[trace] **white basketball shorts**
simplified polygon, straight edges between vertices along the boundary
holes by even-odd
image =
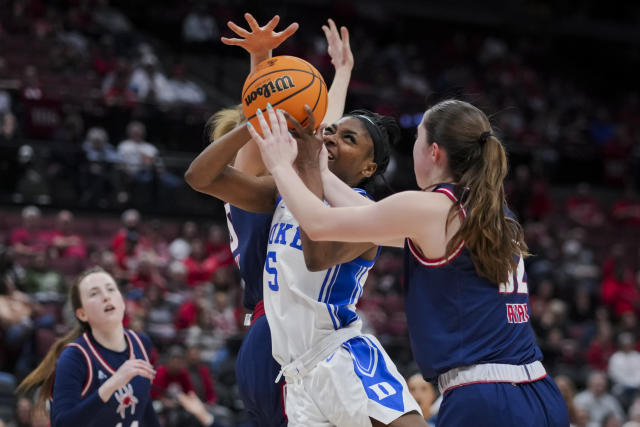
[[[361,335],[347,341],[336,351],[301,378],[287,377],[285,408],[290,427],[314,427],[327,426],[348,427],[371,426],[370,416],[386,425],[404,414],[413,411],[422,414],[418,404],[409,392],[406,382],[376,338],[370,335]]]

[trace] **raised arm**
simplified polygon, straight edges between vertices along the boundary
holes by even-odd
[[[247,211],[263,213],[273,213],[277,189],[271,176],[257,177],[240,171],[229,165],[238,151],[251,137],[245,125],[240,125],[225,135],[212,142],[193,160],[185,174],[185,181],[195,190],[210,195]]]
[[[280,18],[277,14],[265,25],[261,27],[255,19],[250,13],[245,13],[244,16],[249,26],[249,30],[244,29],[231,21],[226,24],[239,38],[232,38],[222,37],[221,40],[224,44],[238,46],[246,50],[250,55],[251,66],[250,73],[254,72],[256,65],[266,59],[270,58],[274,49],[296,32],[299,27],[298,23],[292,23],[284,30],[280,32],[273,31],[279,22]],[[266,167],[262,161],[258,148],[252,140],[251,140],[239,150],[232,165],[239,170],[257,176],[263,175],[267,173]]]
[[[354,63],[353,55],[350,46],[349,33],[346,27],[342,26],[339,33],[337,28],[333,20],[329,18],[328,25],[323,25],[322,29],[326,37],[328,46],[327,51],[330,57],[335,70],[335,74],[328,93],[328,109],[321,123],[332,124],[341,118],[344,112],[347,92]]]

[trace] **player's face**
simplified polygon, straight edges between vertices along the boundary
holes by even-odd
[[[96,272],[89,275],[83,279],[79,286],[80,296],[82,307],[76,310],[76,315],[79,320],[89,323],[92,329],[109,329],[122,324],[125,306],[122,295],[112,277],[106,273]]]
[[[364,179],[370,177],[375,171],[376,165],[373,161],[373,142],[364,124],[358,118],[347,116],[323,130],[323,139],[328,152],[329,160],[329,168],[333,173],[350,186],[355,186]]]
[[[431,148],[428,142],[425,121],[426,113],[421,122],[417,127],[417,132],[413,150],[414,171],[419,188],[425,188],[430,184],[429,179],[430,172],[432,169],[433,165],[431,153]]]

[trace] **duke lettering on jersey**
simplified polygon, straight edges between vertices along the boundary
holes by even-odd
[[[288,245],[298,250],[302,250],[302,244],[299,225],[295,227],[295,233],[291,232],[294,226],[288,223],[276,223],[272,225],[269,235],[268,244],[275,244]]]
[[[374,262],[358,258],[322,271],[311,272],[307,269],[302,248],[301,231],[299,225],[280,197],[279,197],[268,234],[266,258],[263,271],[265,310],[272,333],[273,355],[276,360],[283,365],[298,357],[324,337],[337,329],[346,327],[360,328],[361,322],[356,312],[355,306],[362,292],[368,273]],[[369,390],[374,396],[376,392]]]

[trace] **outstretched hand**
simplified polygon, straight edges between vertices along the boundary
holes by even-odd
[[[299,25],[295,22],[289,25],[285,30],[278,32],[273,31],[279,22],[280,18],[276,15],[265,25],[261,27],[253,16],[249,13],[245,13],[244,17],[249,25],[250,32],[231,21],[227,23],[228,27],[241,38],[233,38],[221,37],[222,44],[233,45],[242,47],[251,54],[258,55],[263,54],[277,47],[297,31]]]
[[[323,24],[322,29],[325,34],[328,44],[327,51],[331,59],[332,64],[336,70],[342,68],[350,70],[354,67],[354,60],[350,45],[349,34],[348,29],[344,26],[341,27],[339,33],[335,23],[332,19],[328,19],[328,26]]]
[[[297,154],[297,144],[295,140],[288,130],[286,119],[282,110],[275,111],[269,104],[267,107],[267,113],[269,120],[268,124],[261,110],[257,109],[257,117],[261,127],[262,135],[259,134],[250,123],[246,124],[252,137],[260,149],[262,158],[265,165],[273,175],[274,170],[281,166],[292,165],[296,158]]]

